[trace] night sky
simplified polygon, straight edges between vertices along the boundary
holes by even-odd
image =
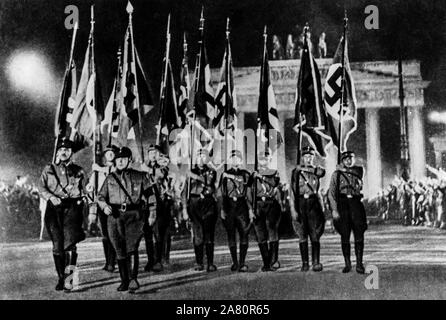
[[[260,40],[264,24],[268,24],[270,34],[277,34],[284,40],[287,34],[295,32],[297,25],[301,28],[307,21],[311,27],[314,44],[320,32],[325,31],[328,45],[328,56],[333,56],[341,31],[344,4],[348,11],[350,27],[349,40],[351,61],[382,60],[396,60],[400,52],[403,59],[417,59],[421,61],[423,79],[432,81],[431,86],[426,92],[427,111],[444,109],[444,93],[443,85],[446,77],[446,2],[438,0],[425,1],[417,0],[344,1],[332,0],[216,0],[204,1],[206,22],[205,29],[208,54],[212,67],[219,67],[224,49],[225,16],[231,17],[233,58],[235,67],[260,64],[262,44]],[[65,67],[67,62],[72,31],[64,28],[65,15],[64,8],[68,5],[76,5],[80,12],[80,24],[74,58],[80,72],[88,38],[91,1],[31,0],[1,0],[0,5],[0,86],[1,90],[0,107],[0,179],[10,181],[17,174],[27,174],[33,179],[39,176],[42,166],[51,159],[53,144],[54,116]],[[186,31],[189,39],[190,67],[193,67],[199,17],[202,1],[133,0],[135,11],[133,15],[135,42],[154,91],[158,93],[165,45],[165,31],[168,12],[172,12],[172,59],[174,71],[178,73],[182,54],[182,32]],[[103,88],[104,99],[109,96],[115,69],[116,51],[122,42],[127,23],[126,0],[99,0],[95,2],[95,41],[96,59]],[[45,94],[33,93],[16,88],[8,76],[8,67],[12,57],[20,53],[31,51],[39,55],[46,61],[44,67],[51,76],[51,84],[45,87]],[[368,30],[364,28],[364,8],[371,3],[379,7],[380,30]],[[444,125],[426,125],[427,136],[444,129]],[[399,137],[390,136],[396,131],[383,129],[382,139],[394,139],[397,144]],[[398,150],[388,150],[397,157]],[[36,86],[43,84],[36,80]]]

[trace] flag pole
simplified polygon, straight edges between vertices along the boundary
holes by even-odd
[[[400,135],[401,147],[401,160],[402,170],[401,175],[404,180],[408,181],[410,177],[410,172],[409,165],[410,159],[408,142],[407,127],[407,121],[408,123],[407,114],[407,109],[404,103],[404,87],[402,67],[402,59],[400,53],[398,61],[399,90],[400,108],[400,131],[401,137]]]
[[[263,47],[263,52],[261,69],[260,74],[259,99],[262,96],[262,91],[267,93],[268,88],[264,88],[265,84],[264,79],[265,68],[266,64],[267,46],[267,27],[265,24],[264,28],[263,39],[264,40]],[[257,172],[258,170],[258,135],[260,132],[260,123],[261,119],[260,118],[259,111],[258,109],[257,117],[257,121],[255,135],[255,147],[254,145],[255,150],[254,154],[255,158],[254,167],[254,171]],[[257,193],[257,181],[255,180],[253,187],[253,209],[255,216],[257,213],[257,203],[256,199]],[[269,133],[268,135],[268,141],[269,139]]]
[[[131,40],[132,48],[132,53],[131,51],[132,59],[133,63],[134,61],[135,67],[135,87],[138,88],[137,79],[138,78],[136,73],[137,63],[135,55],[135,49],[133,31],[132,19],[133,7],[129,1],[126,9],[128,13],[129,17],[129,31]],[[144,163],[144,158],[143,137],[143,133],[142,118],[143,114],[141,111],[140,103],[139,98],[139,94],[137,94],[135,98],[136,100],[136,104],[138,107],[138,119],[140,147],[142,149],[140,150],[141,158],[142,163]]]
[[[166,37],[166,41],[165,60],[163,70],[161,86],[160,91],[160,111],[157,132],[156,145],[160,145],[161,128],[162,118],[165,106],[165,94],[167,83],[167,77],[169,61],[170,49],[171,36],[170,33],[170,18],[171,16],[169,12],[168,19]]]
[[[191,171],[194,164],[194,157],[195,135],[195,122],[197,118],[196,116],[195,107],[196,95],[198,90],[198,86],[200,82],[201,59],[204,37],[204,6],[201,7],[200,24],[198,28],[200,32],[200,37],[198,43],[199,48],[195,63],[195,72],[194,95],[194,102],[192,105],[192,122],[189,118],[190,132],[191,138],[190,147],[190,169]],[[189,199],[191,189],[190,185],[191,181],[191,177],[189,175],[189,180],[187,192],[187,199]],[[184,34],[184,55],[186,56],[187,45],[186,40],[186,34]]]
[[[342,64],[341,87],[340,107],[339,114],[338,139],[338,149],[337,160],[338,166],[341,162],[342,144],[342,126],[343,118],[344,104],[346,103],[345,94],[346,93],[345,88],[345,62],[346,40],[348,23],[347,12],[345,9],[344,24],[343,30],[342,49],[342,59],[341,64]]]
[[[116,83],[114,91],[114,95],[113,100],[114,98],[114,103],[112,113],[112,117],[111,121],[109,125],[109,129],[108,146],[111,147],[112,143],[113,123],[113,116],[116,111],[116,108],[118,103],[117,98],[118,93],[120,90],[119,85],[122,72],[121,64],[122,52],[120,46],[117,53],[117,59],[118,63],[117,70],[116,79]]]
[[[302,92],[302,84],[303,72],[302,68],[303,62],[303,58],[305,54],[305,48],[309,51],[307,35],[309,30],[308,22],[307,22],[304,28],[304,52],[302,53],[301,62],[301,68],[302,72],[300,72],[299,77],[299,88],[298,86],[299,94],[297,104],[299,105],[297,106],[298,112],[298,138],[297,159],[297,165],[300,165],[302,153],[301,148],[302,150],[302,119],[301,114]]]
[[[96,95],[95,93],[93,104],[94,102],[95,115],[92,119],[93,133],[93,163],[99,163],[98,149],[97,130],[97,126],[98,118],[97,120],[96,99]],[[96,72],[96,68],[95,64],[94,43],[94,26],[95,22],[94,17],[94,3],[91,7],[91,18],[90,22],[91,26],[91,40],[90,44],[91,48],[91,62],[89,66],[90,68],[90,75]],[[99,185],[98,177],[98,173],[95,171],[93,171],[94,179],[94,188],[93,199],[95,200],[97,196],[98,190],[98,183]],[[95,91],[96,89],[96,83],[93,89]]]
[[[53,153],[52,162],[55,163],[56,159],[57,144],[59,143],[60,135],[60,124],[62,120],[62,113],[60,109],[62,106],[62,100],[66,93],[67,88],[65,86],[65,80],[64,82],[64,86],[63,86],[60,98],[59,105],[59,109],[58,120],[57,124],[59,128],[58,129],[55,133],[56,134]],[[78,22],[75,22],[70,49],[69,59],[67,67],[65,73],[65,79],[71,71],[71,70],[73,62],[73,57],[74,53],[75,43],[78,27]]]
[[[227,128],[229,109],[228,110],[229,103],[229,99],[231,98],[229,93],[230,87],[229,62],[229,41],[230,32],[229,28],[230,24],[230,20],[227,16],[226,31],[226,43],[225,72],[225,81],[226,83],[225,98],[224,121],[225,127],[224,134],[225,132],[224,147],[224,170],[227,171],[228,145],[227,147],[228,139],[227,137],[228,133],[228,126]]]

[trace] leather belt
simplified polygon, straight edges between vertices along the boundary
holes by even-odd
[[[345,194],[340,194],[340,197],[348,199],[360,199],[364,196],[361,195],[357,195]]]
[[[233,202],[237,202],[242,200],[246,198],[244,197],[229,197],[229,200],[230,198]]]
[[[121,204],[112,204],[110,205],[112,209],[117,210],[121,212],[124,212],[134,210],[138,210],[142,207],[138,204],[130,204],[125,203]]]
[[[258,202],[259,201],[265,201],[263,202],[268,201],[274,201],[275,198],[273,197],[268,197],[262,196],[264,197],[258,197],[256,198]]]
[[[299,197],[301,198],[308,199],[316,197],[316,194],[301,194]]]
[[[79,204],[84,200],[80,197],[78,198],[60,198],[61,200],[61,204],[64,205],[69,205],[74,203]]]

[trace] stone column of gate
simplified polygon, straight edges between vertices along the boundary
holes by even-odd
[[[378,108],[366,108],[365,111],[366,139],[367,154],[366,173],[364,188],[364,195],[368,198],[372,198],[376,196],[382,187],[382,157],[381,153],[380,136]]]
[[[236,137],[237,142],[236,143],[236,148],[242,152],[244,158],[245,164],[246,165],[248,161],[248,157],[252,156],[248,154],[249,152],[246,147],[246,143],[243,135],[245,127],[245,112],[240,111],[237,115],[237,127],[238,131]]]
[[[424,177],[426,173],[425,168],[426,161],[425,160],[425,151],[424,128],[422,116],[422,107],[420,106],[408,107],[408,129],[409,149],[410,161],[411,173],[411,177],[418,179]]]

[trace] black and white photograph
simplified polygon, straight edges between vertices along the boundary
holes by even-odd
[[[0,13],[0,300],[170,300],[169,316],[268,316],[279,310],[269,303],[278,300],[446,300],[446,21],[446,1],[437,0],[1,0]],[[206,306],[213,301],[228,301],[214,308]]]

